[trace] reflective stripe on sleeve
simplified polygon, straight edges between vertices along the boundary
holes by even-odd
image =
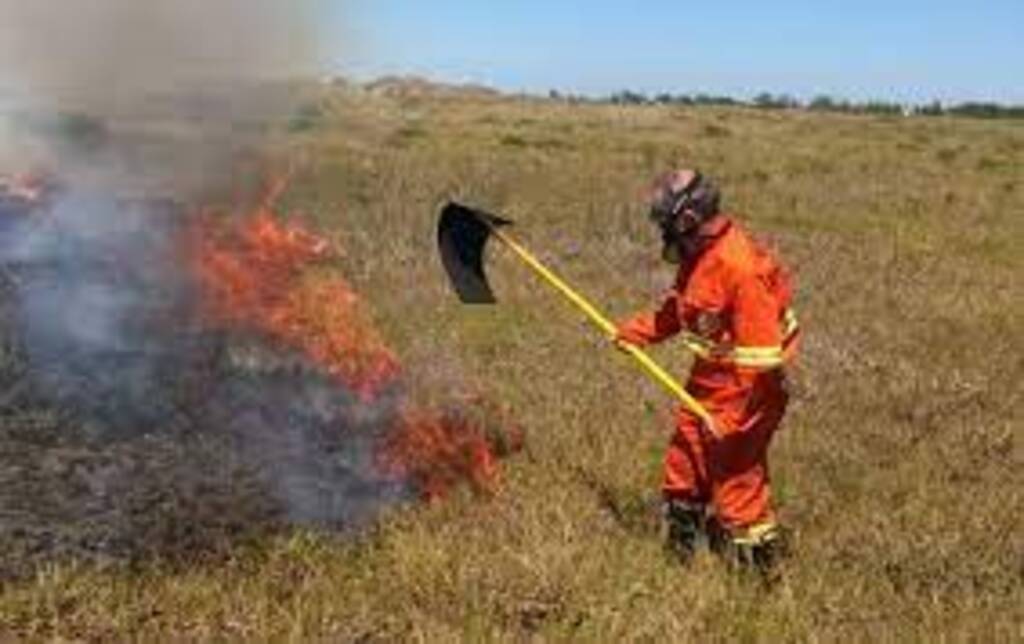
[[[783,365],[783,350],[781,346],[759,347],[726,347],[722,345],[718,345],[692,334],[685,334],[682,339],[689,349],[701,359],[727,364],[733,364],[740,367],[757,368],[774,368]]]
[[[732,362],[736,365],[741,367],[760,368],[773,368],[783,365],[783,351],[781,346],[761,347],[745,347],[741,346],[733,349],[731,353]]]
[[[785,309],[782,320],[782,331],[783,341],[781,346],[732,346],[728,344],[718,344],[693,332],[683,331],[681,335],[683,342],[698,358],[723,364],[732,364],[739,367],[766,369],[772,369],[783,365],[785,361],[784,347],[788,346],[796,336],[799,330],[799,326],[794,309]]]

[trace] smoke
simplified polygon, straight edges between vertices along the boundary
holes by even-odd
[[[359,329],[355,294],[333,282],[309,291],[305,272],[275,272],[267,248],[245,249],[264,229],[234,228],[226,218],[254,211],[235,200],[219,220],[207,206],[209,195],[237,195],[239,188],[257,187],[266,171],[261,158],[308,86],[292,81],[316,72],[315,10],[324,0],[0,0],[0,579],[56,557],[126,560],[154,555],[192,561],[260,530],[286,529],[297,524],[343,528],[358,525],[395,500],[441,493],[460,479],[485,485],[494,473],[491,451],[478,426],[455,415],[408,414],[410,405],[398,372],[368,359],[367,382],[350,382],[322,353],[359,365],[373,345]],[[210,299],[230,300],[238,281],[256,286],[249,300],[310,303],[349,308],[248,311],[227,323],[211,314]],[[212,248],[230,292],[214,291],[194,260]],[[280,332],[281,320],[306,335],[341,328],[348,343],[331,343],[321,335],[304,344]],[[301,231],[289,228],[272,236],[290,257]],[[43,181],[26,181],[9,173],[39,169]],[[272,223],[267,196],[255,210]]]
[[[156,0],[144,2],[132,0],[3,0],[0,4],[0,78],[4,87],[26,90],[41,98],[84,98],[99,106],[134,102],[154,92],[161,93],[184,86],[222,82],[232,83],[287,78],[317,73],[316,3],[306,0]]]
[[[314,3],[279,0],[0,0],[0,174],[42,167],[57,183],[40,204],[8,202],[0,190],[0,557],[0,573],[35,554],[135,557],[148,552],[187,553],[267,523],[350,525],[410,491],[372,471],[372,449],[398,413],[389,395],[367,404],[309,362],[251,334],[211,329],[197,310],[197,287],[180,252],[194,202],[211,191],[234,192],[237,170],[265,147],[267,133],[289,116],[297,98],[292,80],[317,73]]]
[[[227,544],[236,535],[283,525],[352,527],[373,516],[384,505],[415,493],[406,482],[391,478],[376,467],[376,451],[395,426],[399,411],[398,386],[366,401],[304,355],[246,327],[211,324],[189,254],[203,251],[190,246],[192,219],[178,203],[162,199],[127,200],[80,188],[62,190],[34,209],[0,207],[0,305],[5,349],[0,371],[0,541],[0,578],[37,557],[67,556],[123,560],[147,555],[188,556]],[[14,557],[10,543],[29,553]],[[48,420],[40,428],[33,420],[41,415]]]
[[[78,189],[59,195],[46,215],[8,213],[8,229],[0,239],[0,259],[16,289],[14,326],[33,384],[46,399],[108,424],[116,420],[125,431],[136,431],[168,416],[171,410],[161,373],[183,372],[182,359],[195,351],[184,344],[187,332],[173,339],[166,324],[184,324],[191,293],[179,263],[173,242],[181,212],[172,202],[121,202],[105,193],[93,193]]]
[[[240,160],[265,147],[268,127],[289,117],[298,99],[296,81],[316,76],[320,67],[319,34],[316,28],[319,0],[160,0],[141,2],[134,0],[0,0],[0,114],[0,169],[24,168],[25,162],[60,171],[67,179],[91,186],[150,195],[159,189],[185,198],[224,190]]]

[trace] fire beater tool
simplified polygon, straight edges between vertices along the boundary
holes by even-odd
[[[499,216],[450,201],[442,210],[438,228],[438,239],[442,261],[461,302],[475,304],[492,304],[496,301],[483,267],[484,249],[489,238],[495,237],[508,248],[543,280],[553,287],[577,307],[608,336],[615,336],[616,326],[588,301],[544,265],[503,229],[514,222]],[[702,404],[695,399],[669,374],[638,346],[622,343],[621,347],[651,377],[680,400],[682,404],[701,419],[713,434],[717,434],[711,415]]]

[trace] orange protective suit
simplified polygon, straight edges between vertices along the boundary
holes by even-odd
[[[788,274],[772,254],[757,244],[739,225],[723,214],[705,224],[704,234],[711,238],[696,258],[681,264],[674,286],[656,312],[638,315],[618,326],[618,339],[642,346],[679,334],[697,357],[685,388],[709,410],[722,437],[716,439],[703,428],[700,420],[685,408],[677,412],[677,428],[665,455],[663,491],[666,498],[702,504],[713,503],[719,522],[736,537],[774,525],[766,456],[768,445],[783,416],[788,398],[784,383],[783,364],[793,357],[799,332],[791,307],[792,291]]]

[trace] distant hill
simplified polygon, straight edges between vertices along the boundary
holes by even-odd
[[[449,97],[472,98],[496,98],[501,96],[500,92],[492,88],[477,84],[455,84],[432,81],[418,76],[385,76],[362,85],[363,89],[371,94],[396,98],[428,98]]]

